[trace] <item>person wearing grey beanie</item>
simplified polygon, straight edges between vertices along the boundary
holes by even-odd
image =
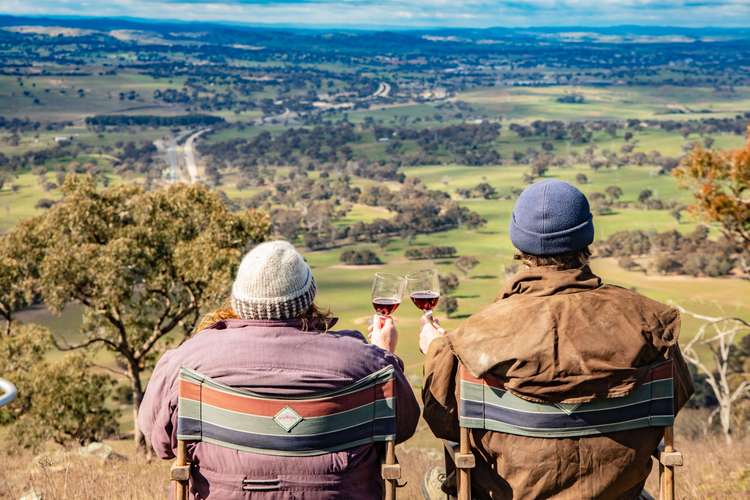
[[[468,318],[454,331],[448,332],[424,318],[419,347],[426,353],[423,385],[424,418],[437,437],[458,442],[457,374],[459,364],[474,377],[489,380],[504,393],[498,407],[484,406],[484,417],[492,422],[471,430],[471,446],[478,449],[472,474],[472,491],[475,498],[639,498],[651,468],[651,456],[664,434],[664,412],[669,420],[688,400],[693,391],[691,377],[677,344],[681,319],[678,311],[630,290],[604,283],[588,266],[596,228],[585,194],[564,181],[549,179],[528,186],[517,199],[507,231],[523,269],[508,279],[494,302]],[[673,391],[668,394],[671,407],[654,415],[650,413],[665,402],[664,396],[642,405],[642,391],[649,391],[648,373],[669,363],[673,374]],[[437,492],[428,499],[447,492],[455,495],[454,464],[446,463],[447,481],[440,483],[432,473],[425,477],[425,490]],[[588,407],[599,409],[590,414]]]
[[[403,363],[395,354],[397,334],[392,322],[387,323],[369,343],[360,332],[348,330],[332,330],[337,318],[315,306],[317,285],[310,266],[289,242],[271,241],[255,246],[241,261],[231,290],[230,307],[208,315],[199,327],[199,333],[160,359],[149,382],[137,420],[159,456],[165,459],[173,458],[176,429],[177,376],[181,368],[189,368],[226,385],[280,398],[334,391],[389,367],[393,367],[397,443],[414,435],[421,411],[403,370]],[[253,491],[253,498],[284,498],[301,497],[315,499],[338,498],[376,500],[382,496],[380,447],[371,443],[344,450],[308,456],[278,456],[269,453],[241,452],[203,441],[189,451],[190,462],[200,464],[190,473],[190,498],[245,499],[247,484],[263,486]]]
[[[258,245],[243,258],[232,287],[231,298],[231,306],[241,319],[256,320],[286,320],[298,317],[312,306],[317,291],[315,281],[310,267],[290,243],[283,241],[273,241]]]

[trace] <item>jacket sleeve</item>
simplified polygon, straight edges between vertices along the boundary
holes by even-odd
[[[397,443],[404,442],[414,435],[418,422],[420,414],[420,409],[413,390],[404,372],[404,366],[402,360],[396,356],[384,350],[387,361],[396,368],[395,373],[396,422],[397,428]]]
[[[424,408],[424,418],[435,436],[439,438],[457,442],[459,438],[458,411],[456,397],[456,381],[458,362],[446,337],[441,337],[432,341],[426,354],[424,369],[424,383],[422,393]]]
[[[668,307],[656,314],[657,323],[654,329],[657,333],[652,338],[653,345],[666,357],[672,359],[673,365],[674,394],[675,400],[675,414],[683,407],[694,393],[694,386],[692,380],[692,376],[681,352],[678,342],[681,326],[680,312],[676,308]]]
[[[681,352],[678,344],[675,344],[670,351],[670,357],[673,361],[673,367],[675,407],[675,414],[683,407],[694,393],[694,387],[691,374]]]
[[[169,459],[174,458],[174,450],[176,449],[177,391],[176,383],[179,369],[173,360],[172,351],[168,351],[162,357],[157,364],[147,386],[144,397],[139,409],[137,421],[139,428],[158,456],[163,459]]]

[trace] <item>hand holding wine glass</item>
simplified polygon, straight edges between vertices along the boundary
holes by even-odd
[[[384,318],[376,314],[368,327],[369,337],[369,341],[382,349],[395,353],[398,341],[398,332],[392,317],[388,317]]]
[[[369,328],[371,342],[384,349],[394,352],[397,344],[398,334],[391,315],[400,305],[407,280],[400,276],[384,273],[376,273],[373,280],[372,293],[372,303],[376,313]]]
[[[429,347],[434,340],[445,335],[446,331],[441,327],[438,319],[424,315],[421,317],[422,328],[420,332],[419,345],[420,352],[424,354],[428,352]]]

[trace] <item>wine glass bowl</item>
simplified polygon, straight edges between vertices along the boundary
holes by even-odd
[[[388,317],[398,308],[401,302],[406,284],[406,280],[401,276],[385,273],[376,273],[374,276],[372,290],[372,301],[373,307],[378,314],[383,317]]]
[[[436,270],[432,269],[425,269],[409,274],[406,278],[409,295],[412,301],[416,307],[429,314],[438,304],[440,296],[440,288],[438,274]]]

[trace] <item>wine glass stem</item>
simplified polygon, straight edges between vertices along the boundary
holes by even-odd
[[[433,309],[427,309],[424,314],[425,316],[430,322],[433,326],[437,328],[439,326],[435,323],[433,313]]]
[[[379,328],[383,328],[385,324],[385,321],[391,316],[389,315],[384,315],[378,314]]]

